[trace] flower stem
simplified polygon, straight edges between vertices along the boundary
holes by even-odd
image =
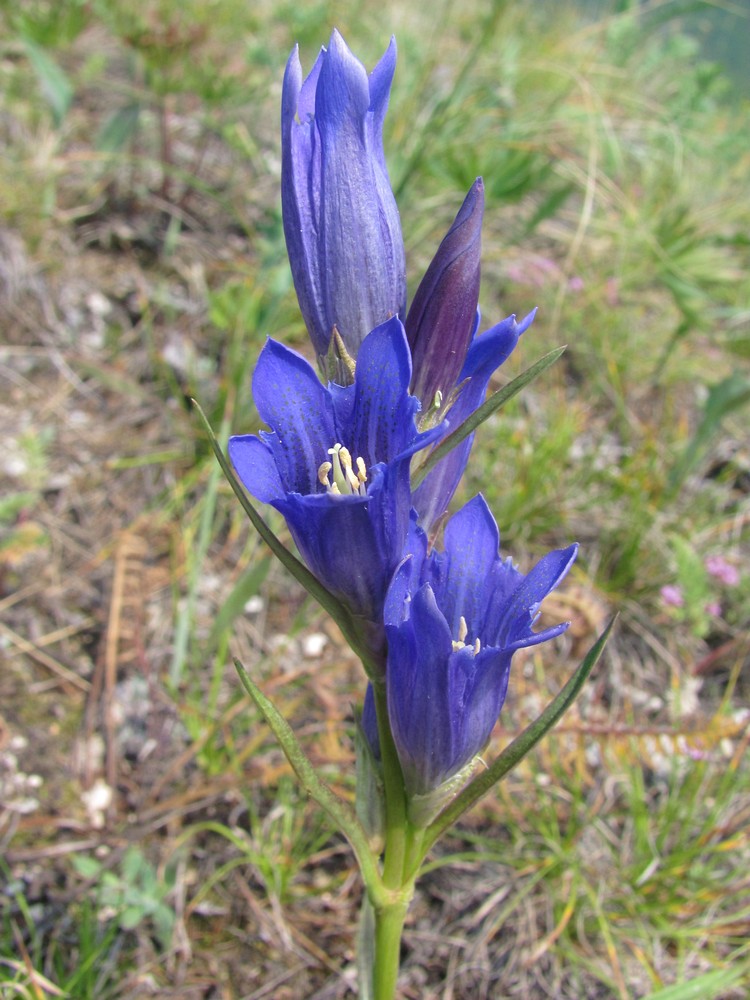
[[[372,979],[374,1000],[393,1000],[397,984],[400,960],[400,946],[404,922],[414,889],[414,878],[403,877],[411,856],[411,829],[407,817],[404,778],[389,723],[385,683],[373,681],[385,797],[385,842],[382,878],[386,896],[374,905],[375,922]]]
[[[385,684],[374,680],[373,689],[376,711],[381,757],[382,761],[386,819],[383,882],[388,889],[398,889],[402,887],[407,833],[406,800],[402,770],[388,720],[388,713]]]
[[[377,910],[375,916],[375,944],[373,978],[373,1000],[393,1000],[397,984],[400,962],[400,946],[403,927],[411,896],[409,892],[408,897],[400,899]]]

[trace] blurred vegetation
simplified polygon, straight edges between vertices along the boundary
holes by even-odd
[[[313,865],[332,852],[324,822],[298,796],[227,669],[236,630],[252,601],[283,601],[286,585],[228,495],[188,401],[198,397],[221,438],[257,428],[248,384],[265,335],[308,349],[285,257],[280,210],[278,112],[283,65],[295,41],[308,69],[334,24],[369,68],[395,33],[400,54],[386,126],[386,153],[403,223],[412,292],[474,177],[484,175],[486,195],[481,303],[484,325],[539,306],[538,317],[500,377],[500,384],[555,346],[568,344],[563,360],[480,430],[461,500],[482,489],[498,519],[505,548],[523,565],[552,545],[582,542],[574,582],[595,611],[616,606],[624,618],[593,713],[567,724],[435,862],[435,879],[444,865],[495,866],[497,906],[475,907],[450,933],[509,937],[498,974],[515,975],[506,995],[523,996],[527,960],[545,969],[562,997],[742,997],[750,987],[747,822],[750,788],[746,749],[750,525],[750,138],[745,101],[677,23],[696,3],[619,3],[591,22],[564,5],[493,0],[415,5],[168,0],[0,0],[0,193],[4,227],[51,280],[66,273],[67,257],[91,248],[110,258],[110,271],[135,261],[149,284],[104,321],[99,355],[71,361],[77,379],[133,401],[154,400],[169,414],[171,439],[152,449],[116,444],[108,475],[151,469],[162,478],[146,505],[171,545],[169,649],[160,662],[162,684],[178,715],[202,783],[227,780],[243,803],[245,828],[203,819],[158,846],[155,838],[103,862],[92,854],[62,868],[69,889],[56,927],[28,902],[29,880],[8,866],[0,906],[0,995],[84,997],[139,996],[126,976],[146,962],[154,982],[166,983],[179,927],[199,954],[231,936],[229,872],[248,869],[279,911],[343,889],[340,869],[316,884]],[[55,551],[43,505],[61,428],[50,422],[12,436],[13,485],[0,502],[0,557],[10,589],[24,581],[16,567],[29,550]],[[298,598],[282,627],[291,643],[321,622],[316,609]],[[519,673],[519,691],[548,690],[551,677],[536,654]],[[177,908],[176,878],[191,863],[202,872],[190,903]],[[296,673],[283,692],[290,714],[309,696]],[[230,553],[235,565],[219,598],[206,593]],[[706,568],[717,555],[738,571],[735,582]],[[500,722],[505,738],[521,713],[521,693]],[[705,675],[699,711],[680,707]],[[129,351],[149,360],[145,372],[128,369]],[[219,842],[232,853],[211,865],[211,849]],[[346,689],[341,719],[362,691]],[[194,910],[213,924],[191,925]]]

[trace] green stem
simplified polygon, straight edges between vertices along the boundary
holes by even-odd
[[[414,852],[413,831],[407,819],[407,805],[403,774],[389,723],[385,683],[381,681],[373,681],[385,799],[385,841],[382,880],[385,891],[380,901],[374,903],[374,941],[372,977],[372,1000],[393,1000],[397,984],[400,960],[400,946],[404,922],[414,890],[414,878],[405,880],[404,873],[411,865]]]
[[[411,892],[406,896],[405,892],[402,898],[375,911],[375,945],[373,979],[373,1000],[393,1000],[397,984],[400,962],[400,946],[403,927],[411,896]]]
[[[385,801],[385,838],[383,882],[388,889],[398,889],[402,887],[403,878],[407,823],[406,812],[406,800],[403,776],[398,755],[389,725],[385,683],[381,681],[372,681],[375,701],[383,774]]]

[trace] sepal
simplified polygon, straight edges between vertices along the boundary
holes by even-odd
[[[371,849],[378,855],[382,852],[385,842],[385,801],[381,767],[376,759],[372,746],[365,732],[360,718],[356,718],[354,735],[356,766],[356,793],[355,806],[356,814],[368,837]]]
[[[409,797],[407,808],[407,815],[410,822],[416,829],[425,829],[451,801],[468,781],[476,767],[479,758],[474,758],[463,769],[435,788],[424,794],[414,794]]]

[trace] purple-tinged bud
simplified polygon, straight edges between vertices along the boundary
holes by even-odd
[[[363,65],[355,58],[338,32],[333,30],[328,49],[323,48],[304,82],[297,47],[289,57],[282,90],[282,216],[291,270],[300,305],[317,357],[325,357],[335,325],[350,355],[355,359],[361,342],[370,331],[393,316],[405,313],[406,293],[405,258],[399,215],[388,177],[382,143],[382,128],[397,56],[394,38],[369,77]]]
[[[439,247],[420,284],[408,313],[405,326],[413,361],[413,378],[412,391],[420,400],[425,411],[434,405],[438,391],[444,396],[453,390],[463,366],[476,324],[480,279],[481,231],[484,203],[483,179],[478,178],[472,186],[448,232]]]

